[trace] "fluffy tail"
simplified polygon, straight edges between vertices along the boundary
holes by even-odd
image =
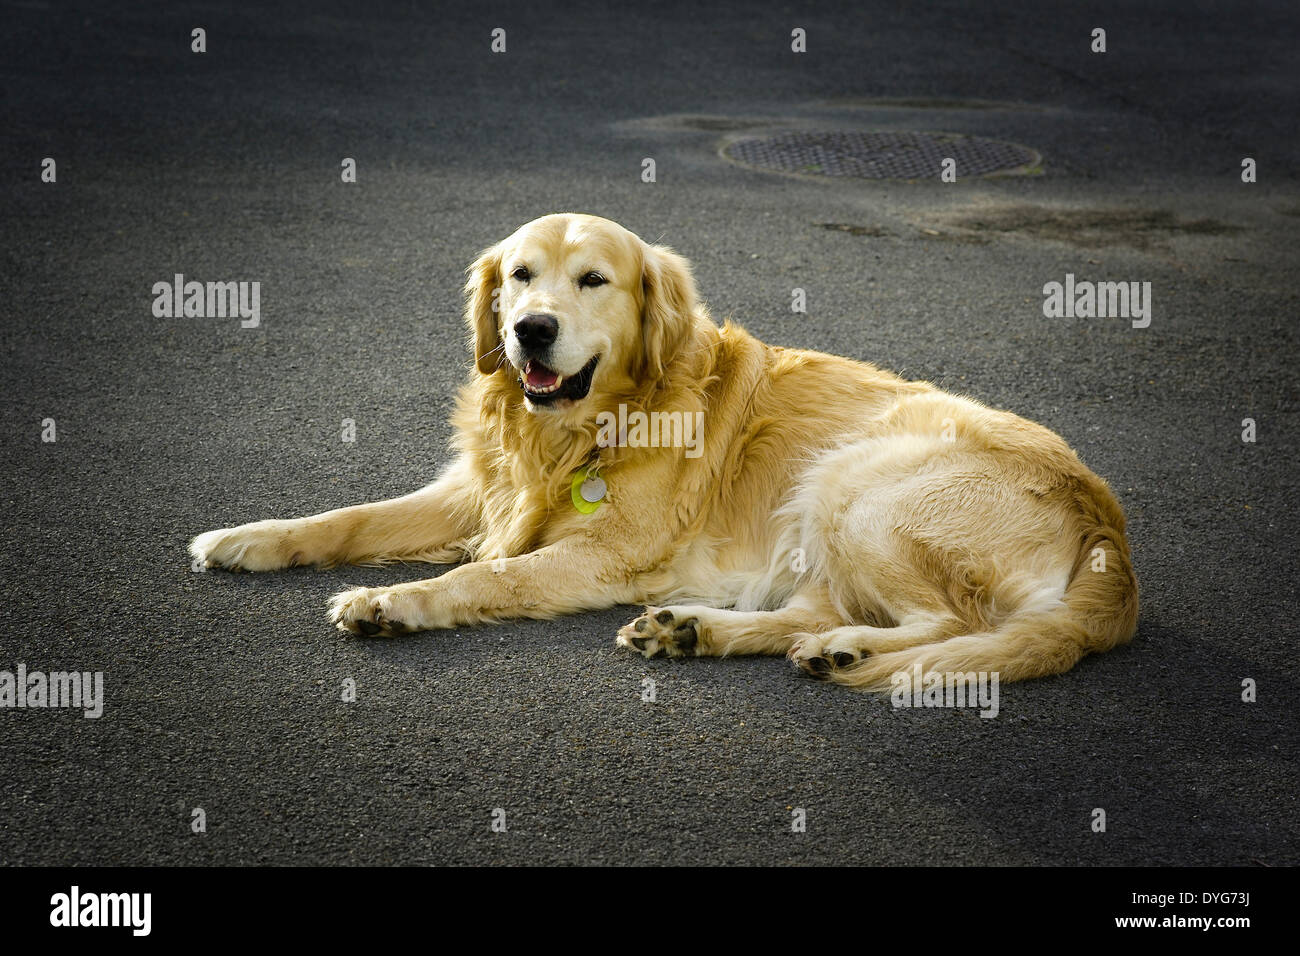
[[[1060,605],[1052,610],[1014,613],[995,631],[957,636],[939,642],[872,656],[844,669],[835,669],[826,675],[830,680],[859,690],[880,691],[890,690],[894,673],[911,675],[918,664],[922,672],[998,672],[1001,683],[1064,673],[1088,653],[1105,651],[1130,640],[1137,629],[1138,589],[1123,531],[1102,526],[1085,537]],[[1098,559],[1096,549],[1102,549],[1103,559]],[[1104,559],[1104,570],[1098,569]]]

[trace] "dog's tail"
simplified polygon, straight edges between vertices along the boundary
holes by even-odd
[[[1121,528],[1099,523],[1082,540],[1080,550],[1061,601],[1052,609],[1015,612],[993,631],[960,635],[932,644],[870,656],[857,663],[825,674],[832,681],[863,691],[885,691],[896,685],[896,674],[905,674],[909,682],[918,667],[921,673],[997,672],[1002,683],[1063,673],[1087,654],[1108,650],[1133,638],[1137,626],[1138,591],[1128,546]]]

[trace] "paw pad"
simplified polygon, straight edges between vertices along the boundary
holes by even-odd
[[[648,658],[660,656],[685,656],[696,652],[700,641],[700,627],[698,617],[684,616],[679,620],[677,614],[670,609],[657,610],[647,607],[646,613],[620,630],[617,642],[620,646],[635,649]]]
[[[806,673],[818,679],[825,679],[832,671],[850,667],[865,657],[865,653],[844,650],[832,651],[826,645],[832,643],[822,635],[806,634],[796,639],[788,654],[789,659]]]

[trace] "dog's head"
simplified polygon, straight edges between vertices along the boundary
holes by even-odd
[[[469,269],[467,312],[478,371],[485,375],[505,374],[517,378],[530,413],[577,412],[593,392],[627,392],[661,376],[692,330],[697,302],[695,285],[686,261],[665,247],[650,245],[612,221],[586,215],[558,214],[534,220],[482,254]]]

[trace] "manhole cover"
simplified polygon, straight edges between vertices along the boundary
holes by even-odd
[[[907,132],[791,132],[767,137],[738,139],[727,145],[724,152],[727,157],[741,164],[764,170],[815,175],[877,179],[918,179],[939,177],[944,159],[951,158],[956,161],[955,171],[958,178],[983,175],[1035,164],[1040,159],[1034,151],[1012,144],[955,134]]]

